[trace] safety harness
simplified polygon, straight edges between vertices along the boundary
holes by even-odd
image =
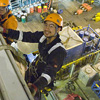
[[[40,62],[46,64],[47,64],[47,63],[40,54],[39,54],[37,58],[33,60],[35,61],[31,64],[33,65],[28,68],[33,71],[30,72],[35,73],[33,74],[36,79],[38,76],[37,71],[36,73],[38,63]],[[57,43],[48,50],[48,52],[47,56],[51,54],[53,51],[59,47],[61,47],[65,49],[65,47],[61,44],[63,43],[58,42],[60,43]],[[43,35],[40,39],[39,42],[42,43],[43,43],[43,41],[47,38]]]
[[[32,66],[30,66],[28,74],[25,75],[30,75],[28,77],[26,76],[26,80],[28,78],[28,81],[30,81],[31,82],[32,77],[34,77],[36,79],[39,77],[37,72],[37,65],[40,62],[47,64],[47,62],[43,59],[43,57],[41,57],[41,55],[39,54],[38,58],[36,58],[36,60],[33,62]],[[55,44],[54,46],[53,46],[48,50],[48,54],[47,55],[50,55],[54,50],[57,49],[58,47],[61,47],[65,49],[65,47],[60,42]],[[45,87],[44,89],[41,90],[41,92],[45,94],[48,95],[49,92],[53,89],[53,86],[50,86],[50,85]],[[49,84],[51,82],[49,79],[52,78],[48,75],[44,73],[41,74],[42,77],[44,77],[48,81]],[[40,43],[43,43],[43,41],[47,38],[43,35],[40,39],[39,41]],[[52,85],[53,83],[51,84]],[[29,77],[31,77],[29,78]],[[45,75],[46,75],[46,76]],[[49,77],[48,77],[49,76]],[[27,81],[27,80],[26,81]],[[53,81],[54,82],[54,81]]]

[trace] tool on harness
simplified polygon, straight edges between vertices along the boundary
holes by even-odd
[[[39,53],[38,57],[36,57],[32,63],[28,62],[29,63],[29,67],[27,71],[26,72],[25,79],[27,83],[31,82],[32,78],[38,79],[37,78],[39,77],[37,72],[38,66],[37,67],[38,62],[40,62],[46,64],[46,62],[42,59],[44,58],[40,56],[40,55]]]
[[[29,67],[25,74],[25,80],[28,84],[29,83],[34,80],[33,79],[37,80],[36,79],[38,78],[37,67],[36,65],[37,61],[35,63],[35,59],[33,62],[29,64]]]
[[[38,57],[38,61],[45,64],[47,63],[43,60],[43,58],[39,53]]]

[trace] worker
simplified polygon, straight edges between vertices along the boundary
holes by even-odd
[[[56,74],[60,69],[63,64],[64,60],[66,57],[66,50],[62,43],[61,42],[58,32],[62,30],[63,23],[63,19],[60,15],[55,13],[52,13],[48,15],[44,21],[44,26],[43,31],[37,31],[33,33],[31,32],[27,32],[17,31],[10,29],[7,30],[1,27],[0,28],[0,32],[3,33],[4,29],[6,33],[3,34],[7,37],[8,37],[25,42],[35,43],[39,43],[38,50],[39,48],[39,55],[34,62],[33,64],[32,62],[33,67],[35,65],[37,69],[35,73],[36,74],[35,76],[37,77],[32,76],[30,81],[28,82],[27,83],[32,93],[35,93],[35,91],[44,89],[44,87],[52,85],[54,80],[55,80]]]
[[[7,29],[12,29],[16,30],[18,25],[18,23],[15,17],[12,13],[11,10],[10,11],[8,7],[10,3],[9,0],[0,0],[0,26],[1,26]],[[5,39],[8,44],[12,44],[10,43],[14,41],[10,39],[6,39],[5,37]]]

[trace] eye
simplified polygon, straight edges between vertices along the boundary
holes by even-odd
[[[44,24],[45,27],[47,27],[47,24]]]
[[[56,27],[52,24],[50,24],[49,27],[53,28]]]

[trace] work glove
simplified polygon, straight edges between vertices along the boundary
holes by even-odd
[[[28,83],[28,86],[33,96],[35,96],[36,92],[37,92],[37,88],[34,84],[30,83]]]

